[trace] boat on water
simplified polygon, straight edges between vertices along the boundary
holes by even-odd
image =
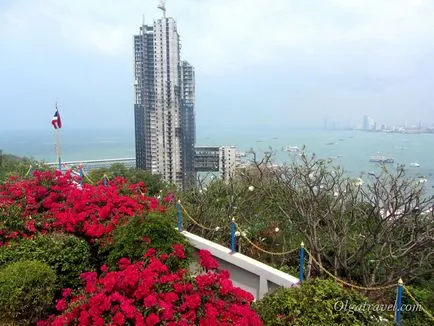
[[[290,152],[300,152],[301,150],[302,149],[297,146],[287,146],[285,149],[285,151]]]
[[[409,166],[412,167],[420,167],[420,164],[416,162],[412,162],[414,163],[410,163]]]
[[[380,163],[384,164],[385,163],[394,163],[394,159],[390,157],[383,156],[377,155],[373,156],[371,156],[370,160],[369,158],[369,162]]]

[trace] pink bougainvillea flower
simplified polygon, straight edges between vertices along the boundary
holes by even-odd
[[[44,325],[102,325],[104,320],[114,325],[123,325],[127,323],[133,323],[137,325],[158,325],[163,323],[167,325],[247,325],[258,326],[263,324],[255,311],[251,309],[250,305],[253,300],[253,296],[241,289],[233,286],[226,272],[221,273],[210,258],[211,253],[203,251],[201,255],[209,271],[193,278],[183,269],[181,273],[171,272],[157,256],[143,262],[132,263],[127,259],[122,259],[119,265],[125,267],[117,271],[105,273],[98,276],[93,272],[82,273],[82,277],[85,289],[93,289],[68,300],[64,298],[57,302],[58,309],[58,316],[51,316]],[[179,250],[182,246],[174,246]]]

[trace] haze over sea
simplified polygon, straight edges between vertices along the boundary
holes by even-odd
[[[350,175],[357,177],[362,174],[378,170],[379,164],[369,162],[370,157],[378,154],[394,158],[395,163],[386,165],[391,168],[399,164],[406,164],[408,176],[423,177],[429,181],[425,184],[429,191],[433,192],[434,180],[434,134],[409,134],[375,133],[346,130],[334,130],[282,128],[266,129],[260,127],[254,128],[231,128],[226,129],[208,128],[198,131],[197,145],[235,145],[240,151],[245,152],[252,148],[259,154],[269,151],[270,146],[276,153],[275,160],[279,162],[290,160],[291,154],[281,150],[287,146],[306,146],[306,153],[314,153],[320,158],[332,158],[335,164],[343,167]],[[76,161],[98,159],[121,158],[135,157],[134,140],[134,132],[130,130],[102,130],[98,129],[74,130],[62,128],[61,132],[62,154],[62,161]],[[31,157],[48,162],[55,162],[55,140],[53,130],[48,129],[41,131],[0,131],[0,148],[6,153]],[[408,165],[414,162],[420,163],[420,167],[412,167]]]

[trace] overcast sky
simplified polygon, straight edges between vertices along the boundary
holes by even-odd
[[[250,127],[265,124],[269,127],[282,126],[323,126],[324,119],[360,124],[364,113],[381,122],[434,123],[434,1],[413,0],[170,0],[166,3],[168,16],[176,18],[182,44],[182,59],[189,61],[196,68],[197,125],[199,131],[212,126]],[[132,35],[138,32],[144,14],[146,24],[161,16],[155,0],[0,0],[0,129],[49,129],[56,99],[60,104],[64,127],[133,128],[133,66]]]

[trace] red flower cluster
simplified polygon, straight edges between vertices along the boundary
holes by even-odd
[[[226,271],[218,271],[214,269],[196,277],[190,277],[185,269],[172,273],[159,257],[155,257],[155,250],[150,250],[145,256],[145,261],[132,264],[129,260],[124,258],[119,261],[119,271],[105,272],[98,278],[97,274],[93,272],[83,273],[84,293],[68,299],[70,291],[64,290],[62,299],[58,300],[56,307],[61,315],[51,317],[46,321],[40,321],[37,326],[90,325],[155,325],[159,324],[168,325],[202,325],[206,326],[223,325],[263,325],[255,311],[250,308],[250,304],[253,300],[253,296],[241,289],[233,286]],[[207,257],[205,269],[218,264],[207,251],[200,251],[201,257]],[[185,254],[182,245],[174,245],[172,255],[184,260]]]
[[[45,321],[40,321],[37,325],[162,325],[263,325],[258,315],[249,307],[254,298],[251,294],[233,286],[227,271],[217,271],[218,264],[208,251],[199,251],[200,262],[204,270],[203,274],[193,277],[186,270],[170,271],[167,265],[175,259],[182,260],[187,259],[183,245],[174,244],[171,252],[156,256],[156,250],[152,248],[145,253],[142,261],[132,264],[128,258],[121,258],[118,263],[118,271],[109,271],[106,265],[100,266],[101,275],[94,272],[82,273],[83,288],[73,295],[71,289],[63,289],[61,298],[57,300],[55,307],[58,313]],[[143,183],[131,185],[123,178],[115,178],[107,185],[79,185],[79,179],[70,173],[62,174],[58,172],[35,172],[32,178],[22,179],[14,178],[0,186],[0,247],[15,237],[31,237],[37,233],[60,232],[70,233],[80,237],[91,243],[109,241],[113,230],[133,216],[149,211],[165,211],[166,207],[175,201],[173,195],[169,195],[160,202],[155,198],[144,195],[146,189]],[[142,240],[148,244],[152,241],[145,236]]]
[[[160,205],[156,198],[145,196],[142,191],[147,191],[143,183],[128,185],[126,180],[118,177],[109,182],[107,188],[101,184],[96,186],[85,184],[79,187],[79,178],[73,176],[68,172],[64,174],[57,172],[41,172],[35,171],[33,178],[23,179],[13,178],[7,183],[0,185],[0,213],[23,223],[14,223],[15,229],[7,226],[3,229],[0,228],[0,247],[8,241],[19,236],[26,237],[33,235],[38,231],[42,233],[49,231],[62,231],[80,236],[91,242],[109,233],[121,222],[124,217],[128,217],[141,213],[146,210],[153,211],[165,211],[165,207]]]

